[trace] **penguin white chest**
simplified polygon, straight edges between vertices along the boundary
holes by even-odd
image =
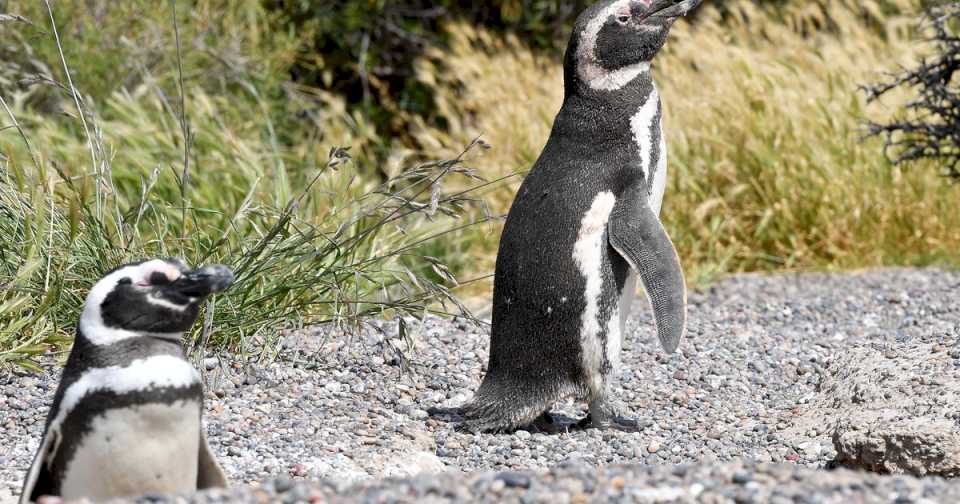
[[[200,403],[195,400],[181,400],[170,404],[157,403],[109,410],[94,419],[91,431],[79,444],[67,471],[62,486],[62,497],[67,501],[85,497],[96,501],[123,496],[141,495],[146,492],[176,493],[196,490],[200,431]]]

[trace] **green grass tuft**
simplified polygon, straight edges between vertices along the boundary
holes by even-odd
[[[0,362],[34,369],[36,357],[69,342],[86,291],[103,273],[122,263],[149,257],[180,256],[192,264],[223,263],[233,267],[238,281],[228,292],[208,302],[205,318],[186,342],[189,349],[226,348],[254,353],[271,351],[276,338],[285,328],[327,323],[356,328],[372,317],[411,316],[450,312],[470,316],[451,291],[458,285],[444,261],[424,255],[426,246],[474,224],[468,211],[475,204],[470,191],[447,192],[443,187],[454,177],[481,184],[460,157],[412,166],[384,183],[373,182],[357,173],[348,148],[323,147],[309,127],[297,132],[306,148],[289,149],[265,95],[274,88],[237,76],[237,93],[211,94],[203,84],[189,81],[190,63],[176,56],[182,55],[180,27],[171,1],[167,12],[172,44],[174,85],[147,79],[132,88],[115,88],[99,103],[80,91],[65,39],[52,21],[42,41],[53,42],[59,68],[52,67],[32,86],[1,94],[4,122],[12,126],[0,132],[0,269]],[[64,113],[56,118],[37,107],[34,98],[43,94]]]

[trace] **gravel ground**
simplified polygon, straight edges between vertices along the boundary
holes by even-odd
[[[492,489],[511,499],[539,499],[555,493],[574,500],[619,495],[630,501],[685,500],[695,502],[769,501],[777,490],[788,503],[793,496],[808,496],[795,502],[891,502],[901,495],[903,502],[957,502],[959,483],[815,471],[828,465],[835,455],[825,427],[797,428],[794,418],[814,397],[829,359],[855,344],[884,342],[892,347],[910,341],[935,339],[960,332],[960,274],[934,270],[892,270],[843,275],[737,276],[690,296],[690,328],[678,354],[666,356],[659,350],[646,301],[639,302],[625,338],[620,394],[640,420],[640,432],[567,429],[552,434],[522,431],[503,435],[475,435],[456,431],[449,422],[428,416],[427,409],[462,404],[479,384],[486,358],[486,328],[433,320],[413,331],[417,349],[401,360],[394,348],[405,348],[392,324],[353,339],[315,333],[290,338],[287,362],[265,365],[209,359],[200,364],[208,373],[207,423],[211,443],[234,483],[257,483],[278,477],[281,494],[324,497],[362,481],[349,491],[375,497],[386,488],[398,495],[444,495],[464,500]],[[36,377],[7,374],[0,377],[0,500],[16,493],[38,441],[57,373],[52,372]],[[376,483],[370,479],[443,471],[498,471],[466,477],[418,478],[408,482]],[[566,403],[556,407],[572,423],[584,415],[581,405]],[[338,482],[311,488],[290,482],[325,479]],[[540,477],[501,471],[541,470],[561,466]],[[591,466],[645,464],[595,472]],[[260,491],[264,499],[277,490],[271,482]],[[697,464],[685,469],[671,467],[677,464]]]

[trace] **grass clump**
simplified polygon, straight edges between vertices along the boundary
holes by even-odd
[[[336,99],[315,91],[278,87],[239,71],[226,88],[210,87],[211,73],[195,73],[189,54],[196,51],[195,20],[181,18],[172,2],[165,11],[171,28],[167,49],[174,55],[174,65],[159,65],[137,84],[101,89],[90,95],[78,91],[85,80],[70,59],[69,41],[54,23],[36,29],[30,47],[54,44],[56,58],[32,84],[4,89],[0,139],[0,277],[0,363],[35,368],[35,357],[70,340],[86,291],[104,272],[122,263],[147,257],[180,256],[192,264],[223,263],[231,266],[239,279],[232,289],[208,304],[204,324],[199,324],[187,345],[192,349],[227,348],[253,353],[273,351],[272,340],[286,328],[326,322],[353,328],[374,317],[454,313],[470,316],[451,291],[458,283],[441,258],[425,257],[424,246],[473,222],[463,219],[473,201],[469,190],[445,191],[448,178],[478,179],[463,163],[463,156],[414,166],[381,183],[359,175],[348,149],[334,146],[343,138],[349,146],[357,118],[337,114]],[[283,131],[270,95],[280,90],[293,101],[331,103],[322,114],[307,115],[307,127]],[[33,101],[43,94],[64,115],[54,116]]]

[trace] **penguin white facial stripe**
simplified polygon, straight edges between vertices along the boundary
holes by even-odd
[[[652,127],[654,127],[659,111],[659,95],[654,85],[646,101],[632,118],[630,122],[632,134],[637,147],[641,164],[640,168],[645,178],[649,179],[651,174],[650,169],[652,165],[653,148]]]
[[[200,382],[200,376],[190,363],[176,356],[162,355],[134,361],[127,367],[114,366],[105,368],[89,369],[75,382],[66,389],[57,415],[49,426],[51,430],[57,429],[67,415],[84,397],[99,391],[109,391],[121,394],[152,388],[186,388]]]
[[[150,295],[146,298],[148,303],[152,305],[159,306],[170,310],[177,311],[185,311],[188,305],[177,304],[161,298],[154,295]]]
[[[622,88],[642,74],[650,70],[650,62],[641,62],[611,71],[601,67],[597,60],[596,52],[597,40],[603,27],[610,18],[625,9],[629,12],[631,0],[621,0],[608,6],[602,10],[588,23],[580,40],[577,53],[577,70],[582,80],[595,90],[612,91]]]
[[[574,243],[573,258],[579,270],[586,280],[585,291],[585,306],[581,319],[581,347],[583,351],[583,368],[588,375],[590,390],[599,390],[603,380],[599,374],[603,361],[604,349],[600,339],[601,328],[600,321],[600,299],[603,287],[602,271],[606,228],[609,217],[616,203],[616,198],[611,191],[603,191],[596,196],[589,210],[582,219],[577,241]]]

